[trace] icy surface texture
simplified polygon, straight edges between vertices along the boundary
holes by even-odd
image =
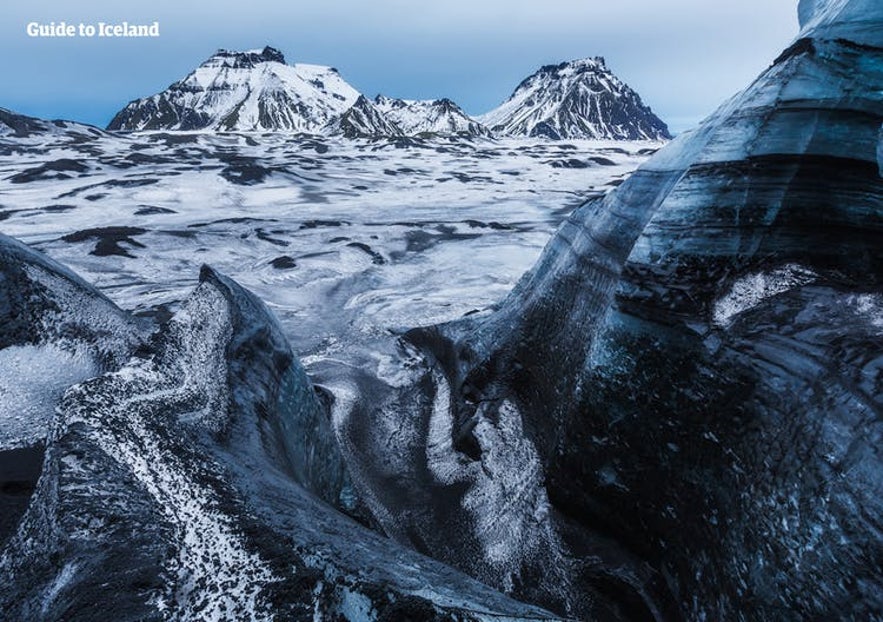
[[[72,387],[66,392],[53,425],[42,476],[23,521],[0,557],[0,606],[9,619],[122,620],[336,619],[361,620],[413,618],[431,620],[552,619],[553,615],[515,602],[443,566],[393,544],[338,513],[300,485],[338,487],[340,482],[315,466],[314,460],[335,458],[320,435],[328,430],[309,382],[262,303],[228,279],[206,267],[199,287],[153,339],[152,351],[139,353],[120,369]]]
[[[66,268],[15,240],[0,234],[0,450],[39,444],[45,439],[57,400],[68,386],[121,364],[144,337],[133,319],[95,289]]]
[[[515,594],[590,618],[703,620],[878,619],[883,611],[880,522],[883,517],[879,414],[883,405],[883,253],[883,188],[878,157],[883,105],[883,13],[879,3],[858,0],[801,5],[802,34],[748,89],[728,102],[694,131],[678,137],[611,194],[586,203],[563,224],[536,264],[494,314],[409,333],[413,359],[429,365],[407,410],[424,413],[429,433],[400,434],[413,446],[410,469],[421,484],[434,478],[449,492],[447,524],[425,529],[425,500],[399,495],[373,497],[381,521],[402,538]],[[509,538],[505,566],[482,517],[518,514],[506,526],[533,523],[526,536]],[[399,467],[363,462],[361,483]],[[493,494],[475,492],[498,487],[512,490],[502,511]],[[524,450],[501,470],[500,458]],[[550,572],[556,551],[566,562]],[[388,409],[374,415],[382,422],[391,418]]]
[[[66,393],[34,502],[3,558],[3,598],[15,615],[75,613],[109,571],[129,582],[114,594],[129,618],[224,616],[434,617],[550,616],[500,597],[500,591],[571,617],[606,620],[683,620],[876,619],[882,617],[880,413],[883,408],[883,184],[879,157],[883,102],[883,29],[877,4],[855,0],[801,4],[802,34],[747,90],[730,100],[694,131],[681,136],[612,192],[585,194],[532,268],[499,305],[487,307],[512,281],[481,253],[499,257],[501,246],[519,258],[548,233],[552,200],[537,184],[555,171],[579,170],[590,185],[599,166],[624,167],[634,152],[588,155],[558,146],[470,140],[255,141],[254,137],[153,134],[91,139],[87,144],[22,137],[0,143],[14,159],[0,196],[21,201],[5,222],[57,256],[68,258],[119,296],[155,314],[181,308],[156,339],[155,350]],[[323,397],[319,401],[261,304],[219,274],[206,270],[196,295],[180,303],[193,256],[217,259],[255,286],[281,318],[285,332],[308,344],[305,364]],[[140,207],[99,228],[93,201],[134,199]],[[346,519],[308,489],[388,533],[392,542]],[[485,588],[405,547],[433,556],[494,588]],[[50,225],[47,197],[70,199]],[[85,148],[100,155],[86,165],[68,160]],[[10,133],[35,131],[28,120],[12,119]],[[438,203],[459,206],[440,221]],[[331,432],[311,425],[330,414]],[[81,229],[58,239],[56,226]]]

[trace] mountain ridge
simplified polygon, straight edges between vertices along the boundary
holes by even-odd
[[[671,137],[665,124],[643,103],[639,95],[608,70],[602,56],[545,66],[524,80],[501,106],[483,115],[471,116],[449,98],[418,100],[392,98],[379,94],[371,101],[350,84],[332,67],[297,63],[289,65],[280,49],[267,46],[239,52],[221,48],[194,70],[159,93],[131,101],[114,116],[107,129],[111,131],[276,131],[364,138],[428,135],[455,135],[475,137],[523,137],[557,139],[665,140]]]

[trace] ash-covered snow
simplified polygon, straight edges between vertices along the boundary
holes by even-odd
[[[16,152],[0,156],[0,200],[3,230],[70,266],[124,308],[154,315],[159,304],[174,309],[195,284],[200,265],[207,263],[237,280],[268,303],[303,356],[333,356],[394,329],[451,320],[500,300],[535,259],[560,221],[580,203],[613,189],[656,149],[657,143],[584,141],[552,143],[541,140],[389,139],[381,141],[187,133],[141,133],[118,137],[104,135],[74,146],[65,139],[15,138]],[[11,183],[13,175],[62,158],[78,158],[88,169],[68,178]],[[105,241],[119,239],[116,250]]]

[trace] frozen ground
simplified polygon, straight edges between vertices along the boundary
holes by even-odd
[[[167,134],[95,135],[59,131],[50,136],[0,138],[0,230],[45,252],[93,282],[122,307],[150,313],[175,308],[196,283],[200,265],[206,262],[251,289],[272,307],[308,366],[322,360],[338,359],[359,365],[373,357],[371,343],[397,329],[454,319],[499,301],[534,260],[560,221],[587,198],[615,187],[657,148],[659,143],[518,140],[402,139],[377,142],[262,135]]]

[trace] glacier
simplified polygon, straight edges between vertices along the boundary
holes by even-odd
[[[844,1],[801,5],[802,30],[797,40],[752,84],[694,130],[676,138],[615,191],[585,204],[567,219],[535,265],[491,315],[413,331],[407,336],[428,362],[431,387],[451,416],[447,425],[453,454],[489,473],[498,442],[480,431],[510,418],[515,409],[542,470],[541,487],[553,510],[534,534],[558,533],[564,559],[586,559],[568,570],[570,581],[602,595],[580,613],[586,617],[611,615],[597,603],[613,599],[626,619],[847,619],[878,619],[882,605],[879,531],[881,478],[878,452],[883,352],[879,320],[881,205],[883,187],[878,164],[883,68],[880,3]],[[522,570],[521,595],[554,607],[568,583],[536,569],[528,548],[511,541],[510,559]],[[451,551],[451,533],[433,554],[474,569],[474,545]],[[511,579],[488,570],[490,555],[475,573],[504,588]],[[515,471],[534,470],[526,458]],[[462,501],[464,520],[475,511]],[[490,498],[482,514],[494,512]],[[536,513],[524,503],[522,516]],[[501,442],[511,447],[518,433]]]
[[[36,388],[46,427],[43,465],[28,505],[0,555],[0,605],[14,618],[94,619],[98,601],[118,619],[521,619],[682,620],[880,619],[883,613],[881,426],[883,407],[883,179],[880,162],[883,91],[883,5],[866,0],[801,0],[799,37],[754,81],[697,127],[663,147],[527,142],[470,137],[327,139],[160,133],[117,135],[5,115],[3,226],[34,246],[0,238],[5,308],[33,303],[37,322],[1,332],[4,366],[26,359],[53,364],[59,352],[86,357],[66,390]],[[101,222],[101,200],[125,205],[114,222]],[[75,167],[64,161],[83,148],[100,155]],[[59,258],[102,286],[103,294],[58,262]],[[552,200],[562,182],[577,207]],[[69,332],[83,314],[101,319]],[[534,266],[517,278],[530,248]]]

